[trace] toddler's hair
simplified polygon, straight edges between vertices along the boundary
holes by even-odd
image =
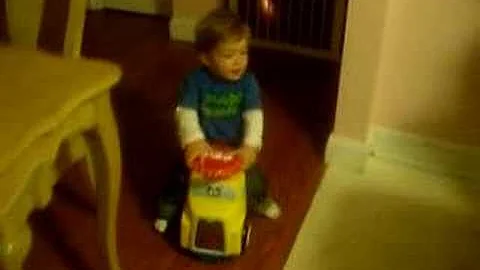
[[[221,42],[232,39],[237,40],[248,39],[250,36],[250,29],[248,24],[244,23],[236,13],[230,10],[222,8],[214,10],[208,14],[196,25],[195,34],[195,40],[194,44],[197,51],[201,53],[209,53]]]

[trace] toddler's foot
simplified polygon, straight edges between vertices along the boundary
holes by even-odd
[[[162,233],[164,233],[166,230],[168,226],[168,221],[165,219],[157,219],[154,224],[155,229],[159,232]]]
[[[280,207],[274,200],[270,198],[266,198],[266,199],[259,203],[256,207],[256,212],[270,219],[276,219],[280,217],[281,215],[281,211]]]

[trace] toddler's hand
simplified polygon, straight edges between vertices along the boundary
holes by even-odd
[[[212,149],[208,142],[204,140],[197,140],[187,145],[185,151],[185,159],[188,166],[191,167],[192,163],[194,159],[201,155],[205,155],[212,151]]]
[[[237,151],[238,155],[239,155],[243,162],[242,167],[243,170],[247,169],[255,163],[257,157],[258,151],[256,148],[246,145],[244,145]]]

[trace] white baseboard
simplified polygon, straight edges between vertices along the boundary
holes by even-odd
[[[368,159],[377,159],[387,161],[395,166],[412,167],[416,169],[430,174],[457,179],[465,179],[480,180],[480,147],[471,147],[462,145],[454,144],[444,141],[389,129],[379,126],[373,126],[371,130],[368,143],[364,144],[362,142],[340,136],[332,135],[329,139],[326,154],[326,161],[328,168],[334,168],[353,175],[361,175],[365,170]]]
[[[345,137],[332,134],[328,141],[326,152],[326,157],[325,157],[328,168],[334,168],[339,167],[343,170],[355,174],[362,174],[364,171],[366,162],[371,153],[368,148],[368,145],[356,140]]]
[[[172,0],[144,0],[140,1],[120,0],[88,0],[88,9],[93,10],[111,9],[137,13],[144,14],[154,15],[171,16],[172,12]]]
[[[90,10],[100,10],[104,8],[105,7],[104,2],[104,0],[88,0],[87,8]]]
[[[195,37],[195,26],[200,18],[192,17],[185,17],[173,16],[170,21],[169,29],[170,31],[170,39],[176,41],[180,41],[193,42]]]
[[[470,147],[424,137],[413,134],[402,132],[381,127],[373,127],[368,146],[376,158],[384,159],[402,165],[411,166],[423,171],[438,175],[456,178],[463,178],[480,180],[480,147]]]

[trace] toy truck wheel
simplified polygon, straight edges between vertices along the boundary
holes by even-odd
[[[250,242],[250,238],[252,229],[252,227],[249,223],[245,223],[242,234],[242,253],[244,253]]]

